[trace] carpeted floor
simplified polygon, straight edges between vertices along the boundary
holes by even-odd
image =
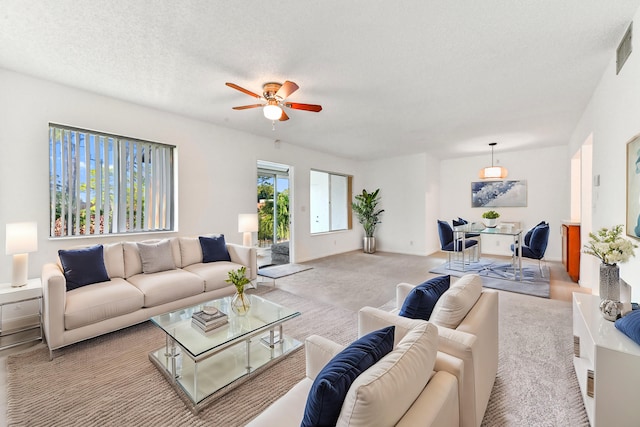
[[[304,350],[298,351],[204,409],[197,417],[192,414],[148,359],[147,353],[164,344],[163,332],[146,323],[65,348],[51,363],[44,348],[12,356],[7,359],[8,426],[88,426],[145,426],[149,425],[176,426],[242,426],[286,391],[304,375]],[[505,426],[589,426],[572,365],[571,303],[500,291],[500,355],[498,374],[483,423],[484,427]],[[257,292],[284,305],[298,308],[303,315],[286,324],[284,331],[300,339],[315,333],[345,344],[356,338],[357,304],[392,307],[393,290],[397,282],[419,283],[428,276],[428,270],[442,262],[422,257],[379,253],[372,256],[354,252],[307,263],[315,269],[278,280],[277,288],[262,286],[247,292]]]
[[[484,287],[535,296],[549,298],[550,292],[549,270],[547,266],[542,265],[542,273],[537,262],[534,264],[523,263],[522,270],[522,280],[514,280],[513,269],[510,262],[489,258],[481,258],[479,262],[471,263],[465,266],[465,271],[461,271],[448,268],[448,261],[435,268],[433,268],[428,272],[436,274],[448,274],[459,277],[465,274],[475,273],[480,275],[482,279]]]

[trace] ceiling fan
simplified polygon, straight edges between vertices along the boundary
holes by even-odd
[[[253,97],[260,99],[264,103],[232,107],[236,110],[241,110],[253,108],[263,107],[264,116],[268,119],[273,121],[277,120],[284,121],[290,119],[282,107],[286,107],[294,109],[316,112],[322,111],[322,106],[318,105],[289,102],[286,102],[286,98],[296,91],[300,87],[295,83],[290,81],[286,81],[282,84],[273,82],[263,84],[263,92],[262,96],[259,95],[232,83],[227,82],[226,85]]]

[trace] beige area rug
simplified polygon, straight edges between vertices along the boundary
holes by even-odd
[[[53,361],[48,361],[48,350],[42,349],[9,357],[7,361],[8,426],[15,426],[203,426],[241,426],[254,417],[305,376],[304,349],[293,353],[205,408],[197,415],[193,415],[162,375],[149,361],[148,353],[164,344],[164,334],[149,322],[64,348]],[[320,334],[339,343],[347,344],[355,339],[357,318],[353,312],[299,297],[280,290],[271,290],[261,287],[258,293],[285,306],[298,309],[302,315],[285,324],[285,332],[301,340],[312,334]]]

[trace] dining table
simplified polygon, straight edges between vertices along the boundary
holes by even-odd
[[[478,233],[481,235],[500,235],[511,236],[513,239],[513,245],[514,249],[512,257],[511,266],[514,280],[521,281],[523,277],[522,270],[522,229],[514,227],[511,225],[498,225],[494,227],[486,227],[482,222],[474,222],[452,227],[454,235],[454,241],[459,243],[454,245],[454,252],[461,252],[462,260],[462,271],[465,271],[465,262],[464,251],[468,233]],[[479,255],[475,261],[479,261],[480,257]],[[469,257],[469,263],[474,262]]]

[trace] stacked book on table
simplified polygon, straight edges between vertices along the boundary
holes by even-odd
[[[228,319],[226,314],[218,310],[215,312],[210,314],[203,311],[198,311],[192,314],[192,324],[200,329],[205,332],[210,331],[224,325],[228,323]]]

